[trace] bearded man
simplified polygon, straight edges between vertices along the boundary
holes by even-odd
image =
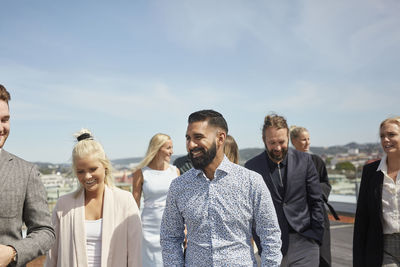
[[[324,228],[322,193],[317,172],[314,165],[310,154],[288,148],[289,134],[289,129],[285,118],[275,114],[265,116],[262,132],[262,136],[266,151],[260,154],[246,162],[245,167],[262,175],[264,180],[270,191],[276,211],[282,235],[282,250],[283,258],[281,266],[301,266],[314,267],[319,266],[319,246],[322,240]],[[259,246],[259,239],[255,237],[256,244],[261,251],[263,246]]]
[[[252,171],[230,162],[224,154],[224,144],[228,129],[227,123],[221,114],[212,110],[202,110],[189,115],[186,136],[186,145],[193,167],[171,183],[161,225],[161,243],[164,266],[194,266],[198,267],[221,266],[257,266],[251,242],[253,228],[260,238],[260,243],[263,250],[261,257],[261,266],[279,266],[282,258],[280,249],[281,245],[279,226],[270,194],[260,175]],[[184,258],[182,244],[185,237],[184,232],[185,224],[187,228],[187,250]]]

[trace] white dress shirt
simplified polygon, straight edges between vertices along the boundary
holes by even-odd
[[[383,223],[383,233],[386,234],[400,233],[400,171],[397,175],[396,182],[388,175],[387,170],[387,155],[384,155],[377,170],[382,172],[384,176],[382,191],[382,201]]]

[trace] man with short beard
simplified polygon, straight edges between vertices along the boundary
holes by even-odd
[[[261,266],[279,266],[282,258],[280,249],[281,245],[279,226],[270,194],[260,175],[252,171],[230,162],[224,154],[224,144],[228,129],[226,122],[221,114],[212,110],[202,110],[189,115],[186,137],[187,150],[194,167],[176,179],[171,183],[161,225],[161,242],[164,266],[194,266],[198,267],[221,266],[257,266],[251,242],[253,228],[260,238],[260,243],[263,250],[261,257]],[[185,237],[184,232],[185,224],[187,228],[187,250],[184,258],[182,244]]]
[[[310,154],[288,148],[289,130],[287,123],[284,117],[274,114],[265,117],[262,136],[266,149],[267,150],[246,162],[245,167],[262,175],[266,184],[270,190],[278,218],[280,227],[282,234],[282,250],[283,258],[281,266],[293,266],[291,265],[313,267],[319,265],[319,245],[321,244],[324,228],[322,193],[317,172],[314,165]],[[255,240],[259,250],[263,250],[259,245],[259,239],[255,236]]]

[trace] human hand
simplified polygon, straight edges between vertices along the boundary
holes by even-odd
[[[0,244],[0,267],[4,267],[8,266],[8,265],[12,260],[14,256],[14,250],[12,247]]]

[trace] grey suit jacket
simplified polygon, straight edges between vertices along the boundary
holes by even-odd
[[[44,255],[54,242],[55,236],[54,230],[51,224],[51,220],[48,208],[45,189],[40,179],[38,170],[34,165],[23,160],[9,153],[3,149],[0,153],[0,244],[13,246],[16,250],[18,254],[17,263],[9,265],[14,266],[25,266],[26,263],[40,255]],[[21,229],[24,221],[27,227],[27,236],[23,240]]]

